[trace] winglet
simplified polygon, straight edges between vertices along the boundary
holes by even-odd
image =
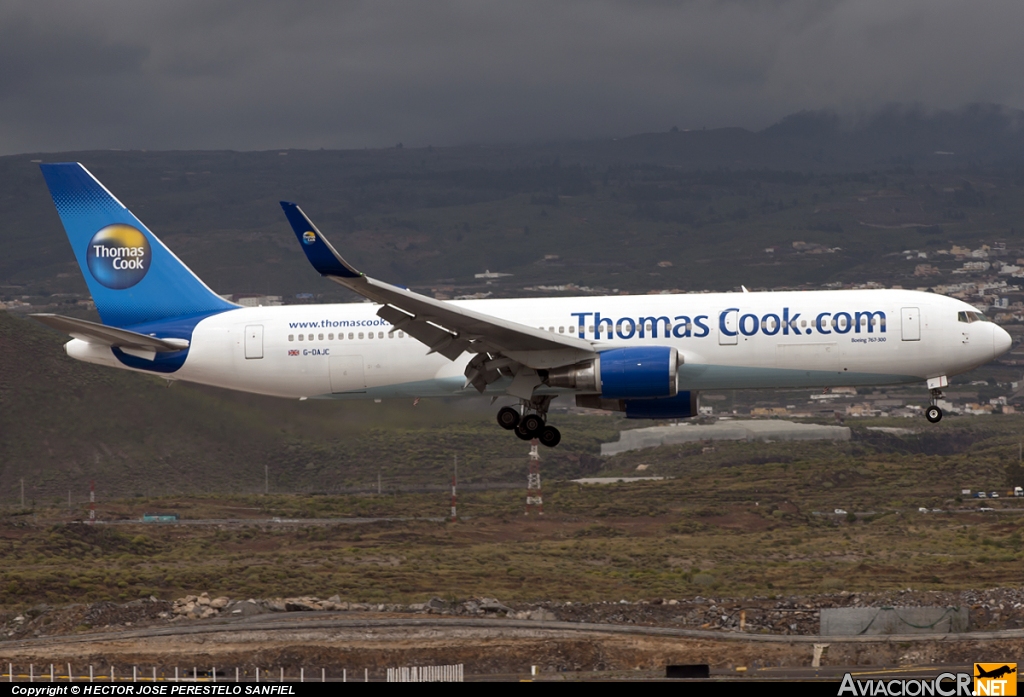
[[[324,276],[335,276],[345,278],[358,278],[364,275],[346,262],[297,205],[291,202],[281,201],[280,203],[288,220],[308,259],[316,271]]]

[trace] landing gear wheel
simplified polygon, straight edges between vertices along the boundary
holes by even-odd
[[[522,423],[514,429],[515,435],[520,439],[526,441],[532,440],[535,435],[531,433],[524,430]]]
[[[524,432],[530,434],[530,438],[537,437],[545,426],[543,419],[539,416],[535,414],[528,414],[521,419],[520,426]]]
[[[503,407],[497,414],[497,422],[503,429],[512,430],[518,426],[520,421],[520,416],[517,410],[512,407]]]
[[[941,409],[937,406],[933,405],[928,407],[925,411],[925,416],[928,421],[932,423],[938,423],[942,419],[943,413]]]
[[[551,448],[557,446],[560,441],[561,435],[557,428],[550,426],[545,426],[541,431],[538,438],[540,443],[545,446]]]

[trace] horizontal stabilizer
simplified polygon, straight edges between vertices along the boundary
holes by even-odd
[[[172,338],[159,338],[80,319],[47,313],[29,315],[35,320],[45,325],[66,333],[77,339],[90,343],[116,347],[130,351],[149,353],[163,353],[181,351],[189,348],[189,343],[186,339]]]

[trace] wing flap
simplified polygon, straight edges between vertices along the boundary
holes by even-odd
[[[428,320],[419,319],[397,308],[385,304],[376,314],[392,324],[396,330],[403,331],[430,348],[429,353],[439,352],[450,360],[454,360],[469,348],[469,342],[446,330],[433,324]]]

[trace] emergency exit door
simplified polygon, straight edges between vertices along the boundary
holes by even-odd
[[[250,325],[245,328],[244,346],[246,359],[263,359],[263,325]]]

